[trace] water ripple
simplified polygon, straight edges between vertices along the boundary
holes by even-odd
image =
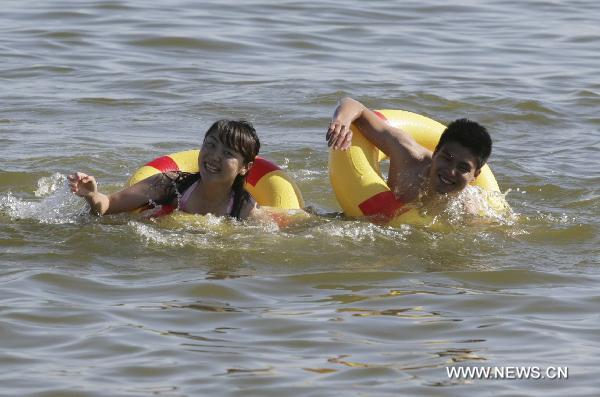
[[[215,40],[206,38],[202,39],[185,37],[154,37],[150,38],[138,39],[129,41],[129,44],[136,46],[147,47],[181,48],[192,49],[203,49],[216,52],[239,51],[245,47],[233,41]]]
[[[345,392],[369,395],[489,395],[489,381],[449,380],[444,369],[449,365],[568,365],[572,378],[563,382],[509,380],[494,384],[496,395],[563,395],[566,386],[575,394],[596,395],[596,356],[600,219],[598,116],[597,52],[599,3],[586,0],[568,2],[499,0],[442,4],[431,2],[254,1],[245,3],[175,0],[152,4],[136,0],[55,1],[5,2],[0,33],[1,67],[0,145],[4,149],[0,175],[0,326],[3,393],[22,396],[206,395],[240,394],[274,396],[336,395]],[[445,231],[413,226],[391,228],[343,218],[327,177],[327,151],[323,135],[338,100],[349,94],[373,108],[407,109],[446,123],[462,116],[483,122],[493,134],[494,152],[489,162],[515,214],[508,221],[466,225],[460,220]],[[102,191],[117,192],[134,169],[156,156],[198,146],[209,124],[222,117],[245,118],[255,123],[263,144],[261,153],[281,164],[298,183],[315,214],[280,230],[276,225],[241,224],[204,216],[185,223],[172,218],[154,222],[126,215],[98,218],[88,215],[85,203],[67,191],[63,176],[76,169],[97,175]]]

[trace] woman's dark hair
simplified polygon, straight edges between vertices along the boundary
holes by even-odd
[[[230,120],[224,119],[216,122],[207,130],[204,139],[211,135],[217,136],[220,142],[241,154],[245,165],[254,161],[260,149],[260,142],[254,127],[250,122],[243,120]],[[244,189],[247,173],[244,175],[238,175],[235,179],[232,188],[234,194],[232,211],[229,215],[238,219],[240,218],[240,214],[243,204],[250,199],[249,193]]]
[[[463,118],[454,121],[450,123],[442,134],[436,147],[435,152],[445,144],[451,142],[456,142],[465,147],[477,158],[477,168],[479,169],[485,164],[491,153],[492,145],[492,141],[490,136],[485,127],[476,122]]]

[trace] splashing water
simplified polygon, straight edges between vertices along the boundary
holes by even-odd
[[[493,191],[488,191],[476,186],[468,186],[449,202],[447,209],[447,213],[454,217],[461,216],[465,217],[474,216],[486,220],[506,225],[513,224],[516,219],[516,216],[508,204],[505,197],[508,192],[504,193]]]
[[[456,226],[462,225],[485,224],[495,224],[509,226],[514,224],[518,218],[506,201],[506,196],[510,190],[505,193],[488,191],[476,186],[468,186],[455,196],[446,196],[429,205],[425,206],[422,212],[423,214],[433,216],[434,223],[443,223]]]
[[[405,240],[408,235],[413,231],[410,225],[402,225],[398,228],[394,228],[361,221],[349,221],[344,222],[331,222],[324,224],[318,225],[311,230],[319,238],[326,236],[332,241],[338,240],[341,245],[345,240],[350,239],[356,242],[373,242],[380,238],[386,238],[400,240]]]
[[[10,192],[0,197],[0,211],[15,219],[31,219],[36,220],[42,223],[54,224],[75,223],[78,217],[87,211],[87,206],[80,198],[72,194],[67,184],[66,176],[59,173],[56,173],[48,177],[43,177],[38,180],[36,189],[33,195],[39,200],[31,201],[19,198]]]
[[[318,215],[306,220],[281,229],[275,222],[269,223],[240,222],[210,215],[202,216],[175,212],[173,215],[152,220],[133,219],[129,216],[122,219],[145,244],[168,246],[216,246],[227,240],[245,241],[245,235],[276,236],[283,238],[318,239],[327,236],[334,245],[346,241],[365,242],[391,239],[397,241],[403,241],[415,231],[414,227],[405,224],[398,228],[384,227],[359,220],[350,222],[343,220],[331,221]],[[473,226],[481,226],[488,232],[500,226],[500,234],[528,234],[526,225],[520,223],[529,221],[527,217],[521,217],[514,213],[508,205],[505,197],[510,191],[503,193],[486,191],[477,187],[469,186],[459,194],[441,201],[432,207],[427,207],[422,210],[423,215],[433,218],[433,223],[449,225],[456,231],[455,227],[466,227],[465,232],[471,236],[474,230],[468,231]],[[56,173],[39,179],[35,191],[31,197],[18,196],[11,192],[0,197],[0,212],[14,219],[28,219],[47,224],[69,224],[79,223],[88,218],[88,207],[85,201],[71,193],[64,174]],[[536,218],[545,225],[569,222],[564,217],[542,216],[538,214]],[[514,224],[523,226],[518,230],[514,230]],[[97,218],[104,224],[103,218]],[[505,226],[512,226],[508,230]]]
[[[281,231],[276,222],[255,221],[249,220],[241,221],[227,217],[215,216],[209,213],[205,215],[192,214],[176,211],[166,216],[151,219],[145,218],[129,221],[128,226],[132,228],[135,234],[139,236],[145,244],[177,247],[192,246],[197,247],[226,248],[227,241],[235,240],[239,242],[256,238],[254,231],[258,231],[261,236],[277,234]]]

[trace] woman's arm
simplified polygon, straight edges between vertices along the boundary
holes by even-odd
[[[97,188],[97,183],[94,177],[77,171],[75,174],[68,176],[69,184],[72,192],[79,196],[84,198],[89,204],[91,209],[90,212],[96,215],[112,214],[131,211],[141,207],[151,202],[158,202],[165,199],[168,191],[167,178],[162,174],[156,174],[118,192],[109,195],[99,192]]]

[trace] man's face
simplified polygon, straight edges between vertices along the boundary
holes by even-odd
[[[431,168],[429,174],[430,182],[434,190],[439,193],[451,193],[461,191],[466,185],[474,180],[479,175],[480,171],[477,167],[477,161],[476,156],[472,154],[470,150],[456,142],[449,142],[440,147],[433,155]]]

